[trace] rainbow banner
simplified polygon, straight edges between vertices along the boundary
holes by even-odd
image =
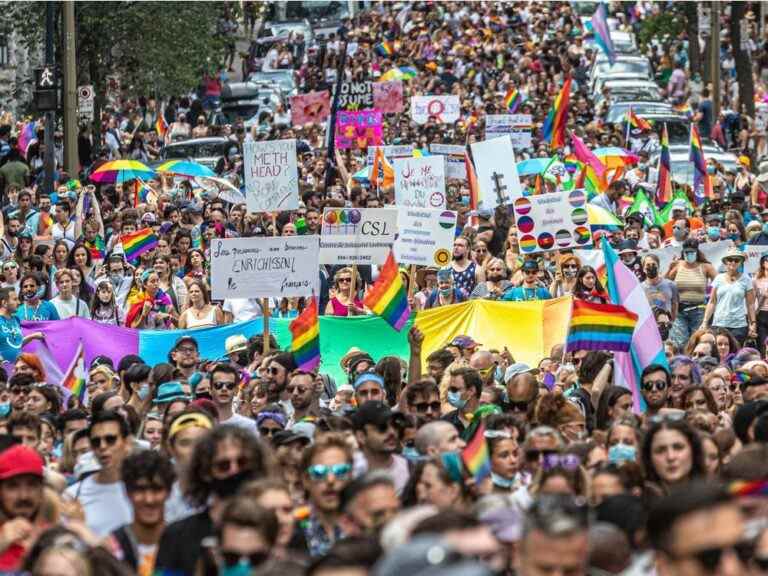
[[[565,130],[567,122],[571,84],[571,78],[569,75],[565,81],[561,90],[555,100],[546,118],[542,129],[543,133],[543,140],[549,144],[551,148],[560,148],[564,146],[566,141]]]
[[[61,382],[61,386],[68,398],[72,396],[76,397],[81,405],[87,405],[85,361],[83,343],[79,340],[76,350],[75,355]]]
[[[518,109],[525,99],[522,93],[515,87],[511,87],[507,92],[504,98],[504,103],[505,107],[510,114],[516,113]]]
[[[395,261],[393,252],[391,250],[377,280],[364,299],[365,306],[373,312],[387,321],[395,330],[400,331],[409,319],[411,311],[406,290]]]
[[[311,372],[316,370],[320,363],[320,343],[319,332],[320,328],[317,301],[313,295],[310,303],[298,317],[291,321],[289,327],[292,337],[291,348],[296,364],[300,370]]]
[[[596,10],[591,19],[591,23],[595,42],[606,55],[611,66],[616,62],[616,52],[610,34],[607,18],[607,6],[604,2],[599,2]]]
[[[637,315],[618,305],[593,303],[574,298],[568,338],[566,344],[567,351],[586,350],[604,350],[618,352],[626,352],[630,349],[633,332],[637,322]]]
[[[476,483],[479,483],[491,474],[491,462],[490,455],[485,437],[485,425],[481,422],[478,426],[473,436],[461,453],[462,460],[466,468],[473,476]]]
[[[158,244],[158,238],[151,228],[145,228],[134,233],[121,235],[120,238],[126,260],[131,261],[137,260],[142,254],[155,248]]]
[[[658,174],[656,192],[656,200],[661,203],[666,203],[672,201],[672,185],[671,158],[669,146],[667,127],[665,122],[662,131],[660,145],[660,152],[658,164]]]

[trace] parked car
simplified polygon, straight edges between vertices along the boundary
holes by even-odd
[[[180,159],[191,159],[212,169],[213,170],[218,162],[226,153],[229,147],[233,144],[231,140],[223,137],[210,137],[185,140],[169,144],[162,149],[161,156],[163,160]]]
[[[280,87],[284,94],[290,96],[298,95],[298,91],[294,75],[292,70],[282,70],[263,71],[255,72],[250,75],[248,79],[249,83],[264,84],[275,84]]]

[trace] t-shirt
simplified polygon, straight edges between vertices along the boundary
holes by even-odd
[[[123,482],[119,482],[107,484],[98,483],[94,474],[66,489],[65,494],[69,497],[77,500],[84,510],[86,526],[98,536],[105,537],[120,527],[133,522],[133,510],[125,489]]]
[[[652,284],[647,280],[641,284],[645,292],[651,307],[657,307],[671,313],[673,302],[677,301],[678,297],[677,287],[675,283],[666,279],[661,279],[658,284]]]
[[[251,432],[255,435],[258,434],[257,426],[255,421],[240,414],[234,413],[229,419],[225,420],[220,420],[219,423],[224,424],[233,425],[238,427],[243,428]]]
[[[39,321],[58,320],[60,319],[56,308],[50,301],[42,300],[37,305],[33,306],[26,303],[22,304],[16,311],[16,316],[22,321]]]
[[[410,472],[407,459],[397,454],[392,454],[393,460],[391,465],[386,469],[380,469],[387,473],[394,481],[396,493],[400,496],[408,482],[410,476]],[[354,453],[353,467],[355,476],[358,477],[364,475],[368,470],[368,463],[365,455],[361,452]]]
[[[716,304],[714,314],[711,322],[713,326],[729,328],[739,328],[748,326],[746,301],[745,294],[753,288],[745,275],[740,276],[735,282],[726,282],[726,274],[719,274],[712,283],[712,293],[716,295]]]
[[[242,322],[252,320],[263,315],[261,304],[257,299],[239,298],[233,298],[224,300],[223,307],[223,311],[232,314],[233,318],[233,322]]]
[[[21,349],[23,338],[19,318],[15,316],[8,317],[0,316],[0,355],[2,359],[10,363],[14,363],[17,357],[21,353]]]
[[[523,286],[517,286],[508,290],[502,295],[501,300],[508,301],[527,301],[551,299],[552,297],[547,288],[541,287],[528,288]]]
[[[57,296],[50,301],[55,307],[60,319],[67,319],[75,316],[83,318],[90,318],[90,315],[88,305],[82,300],[78,298],[72,297],[68,300],[64,300],[61,296]]]
[[[162,574],[176,574],[185,576],[195,574],[196,567],[202,552],[201,544],[204,539],[213,535],[215,529],[207,510],[183,520],[168,525],[162,534],[155,563],[155,572]]]

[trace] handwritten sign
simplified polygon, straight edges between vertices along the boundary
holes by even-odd
[[[425,124],[431,119],[438,123],[453,123],[459,120],[460,114],[460,105],[459,96],[455,95],[440,96],[434,95],[426,96],[413,96],[411,99],[411,118],[418,124]]]
[[[291,97],[291,110],[292,124],[295,126],[302,126],[308,124],[322,123],[330,114],[330,96],[328,91],[318,91]]]
[[[416,208],[400,208],[398,220],[398,235],[394,248],[397,262],[401,264],[444,267],[450,263],[453,243],[455,237],[456,213],[448,210],[436,210]]]
[[[398,212],[396,208],[367,209],[347,208],[326,208],[323,213],[322,229],[320,240],[320,263],[333,265],[372,264],[380,265],[384,263],[396,238]]]
[[[518,150],[530,148],[532,141],[532,115],[528,114],[494,114],[486,116],[485,140],[489,140],[506,134],[510,135],[514,149]]]
[[[404,112],[403,82],[398,79],[393,81],[377,82],[373,84],[373,94],[374,108],[380,110],[383,114],[400,113]]]
[[[479,191],[478,206],[482,208],[493,209],[499,205],[505,205],[514,199],[522,196],[522,188],[520,184],[513,148],[509,135],[471,144],[472,154],[476,171]]]
[[[247,207],[250,212],[266,212],[286,210],[294,210],[298,208],[298,172],[295,140],[256,141],[248,138],[244,144],[244,166]]]
[[[342,82],[340,89],[339,102],[339,110],[352,111],[356,111],[370,109],[374,108],[374,100],[372,84],[369,80],[360,82]]]
[[[228,239],[213,239],[211,247],[211,278],[213,298],[219,300],[230,298],[275,298],[309,296],[313,293],[317,293],[319,278],[318,271],[319,237],[315,235],[303,236],[277,237],[259,237]]]
[[[337,116],[335,143],[337,149],[361,148],[382,144],[382,112],[374,110],[363,110],[356,112],[348,112],[338,111]]]
[[[525,197],[518,197],[514,202],[514,212],[521,253],[525,254],[573,248],[589,248],[592,244],[592,236],[589,226],[586,206],[588,197],[583,189]]]
[[[443,156],[428,156],[417,158],[398,158],[394,159],[395,185],[395,204],[404,207],[429,208],[445,208],[446,204],[445,185],[445,160]]]

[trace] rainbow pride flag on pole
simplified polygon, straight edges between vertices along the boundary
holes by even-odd
[[[599,2],[596,10],[591,19],[591,23],[595,42],[606,55],[611,66],[615,63],[616,57],[616,52],[610,34],[607,18],[607,6],[604,2]]]
[[[485,437],[485,425],[481,422],[461,454],[462,460],[466,468],[473,476],[477,484],[491,474],[491,462],[490,455]]]
[[[87,405],[87,397],[85,363],[83,343],[79,341],[74,358],[66,372],[60,386],[64,389],[66,397],[75,396],[81,405]]]
[[[652,128],[649,122],[636,114],[630,105],[630,107],[627,113],[627,120],[632,128],[639,129],[643,131],[650,131]]]
[[[658,174],[656,192],[656,200],[661,203],[671,202],[673,193],[672,186],[671,157],[670,152],[666,122],[662,129],[660,144],[660,152],[658,164]]]
[[[571,78],[569,75],[566,79],[560,92],[557,96],[546,118],[542,129],[543,133],[543,140],[549,144],[551,148],[560,148],[564,146],[566,139],[565,130],[567,122],[571,84]]]
[[[701,140],[696,126],[692,122],[690,137],[690,154],[689,158],[694,167],[694,195],[699,204],[704,198],[713,198],[711,181],[707,173],[707,167]]]
[[[157,247],[158,243],[158,238],[151,228],[145,228],[134,233],[121,235],[120,239],[126,260],[133,261],[137,259],[144,253]]]
[[[515,87],[510,87],[506,94],[504,98],[504,103],[505,107],[510,114],[516,113],[518,109],[525,99],[522,93]]]
[[[163,141],[168,130],[168,125],[164,117],[163,112],[159,112],[155,125],[155,129],[157,133],[160,140]]]
[[[320,363],[319,320],[317,302],[315,296],[312,296],[310,303],[299,316],[288,325],[292,336],[291,349],[295,361],[300,370],[311,372],[316,370]]]
[[[388,322],[395,330],[400,331],[409,319],[411,311],[405,286],[401,277],[391,249],[390,252],[377,280],[364,299],[365,306]]]
[[[392,42],[385,40],[375,46],[375,50],[378,55],[384,57],[391,57],[395,52],[394,46]]]
[[[618,305],[593,303],[578,299],[573,299],[571,321],[566,345],[567,351],[584,350],[608,350],[616,352],[626,352],[630,349],[633,332],[637,322],[637,315]]]

